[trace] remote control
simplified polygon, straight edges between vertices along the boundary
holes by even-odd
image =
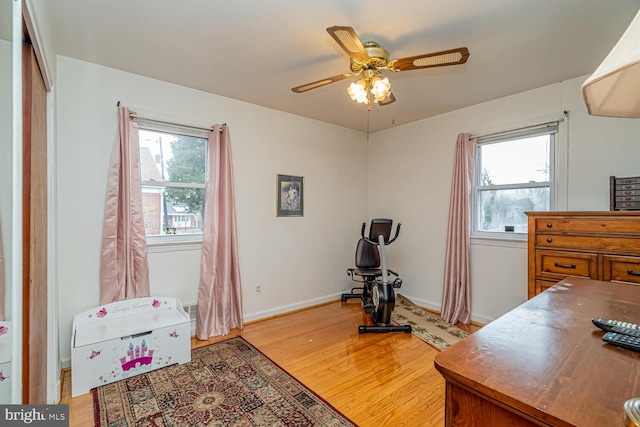
[[[638,352],[640,352],[640,338],[637,338],[626,335],[613,332],[606,332],[603,337],[603,341],[609,344],[627,349]]]
[[[608,332],[612,331],[613,327],[620,327],[633,329],[638,330],[638,324],[633,324],[629,322],[623,322],[616,320],[596,318],[592,318],[592,323],[596,326],[605,331]]]
[[[628,327],[614,326],[613,326],[610,332],[614,332],[620,334],[627,335],[636,338],[640,338],[640,330]]]

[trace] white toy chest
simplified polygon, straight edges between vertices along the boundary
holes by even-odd
[[[71,344],[71,356],[72,398],[87,393],[93,388],[173,364],[179,364],[191,361],[190,321],[179,300],[175,298],[161,297],[146,297],[115,302],[78,314],[74,316]]]
[[[11,401],[11,378],[12,374],[11,370],[12,342],[12,326],[10,321],[1,321],[0,324],[0,402],[6,403]]]

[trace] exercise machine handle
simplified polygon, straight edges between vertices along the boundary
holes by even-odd
[[[396,227],[396,230],[395,235],[390,241],[386,242],[386,245],[388,245],[392,243],[398,238],[401,226],[401,225],[399,222]]]

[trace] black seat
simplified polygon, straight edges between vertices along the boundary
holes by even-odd
[[[358,242],[355,257],[355,264],[357,271],[357,275],[371,277],[375,278],[382,275],[382,272],[380,268],[380,255],[377,246],[367,242],[363,237]]]
[[[397,273],[387,268],[384,247],[397,239],[401,224],[397,225],[395,236],[391,240],[392,219],[375,219],[370,223],[369,238],[365,237],[366,222],[362,224],[361,237],[357,244],[355,258],[355,268],[347,268],[347,273],[353,281],[363,283],[363,287],[353,287],[350,293],[343,293],[341,300],[345,302],[355,297],[362,301],[364,311],[372,316],[375,326],[367,326],[363,325],[359,327],[359,333],[372,332],[411,332],[411,326],[397,326],[390,323],[391,313],[395,304],[395,295],[393,288],[401,287],[402,281]],[[389,283],[389,275],[395,276],[393,283]]]

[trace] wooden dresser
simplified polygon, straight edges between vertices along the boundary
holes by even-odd
[[[585,211],[559,212],[525,212],[528,216],[528,298],[531,298],[569,276],[576,276],[611,282],[640,284],[640,212],[626,211]]]

